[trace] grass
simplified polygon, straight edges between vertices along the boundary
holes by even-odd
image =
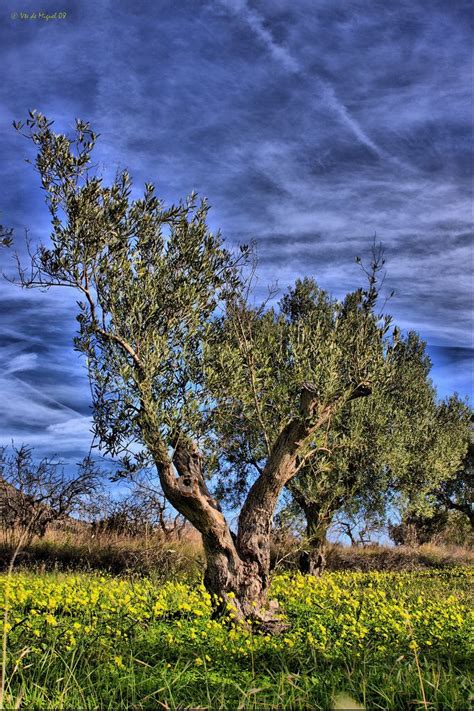
[[[129,536],[106,531],[95,534],[85,525],[69,531],[59,524],[58,528],[49,527],[44,538],[36,538],[18,551],[15,568],[29,570],[35,569],[39,572],[80,570],[85,571],[106,571],[113,574],[134,573],[147,574],[160,569],[163,577],[196,573],[202,570],[203,562],[202,546],[199,535],[193,530],[186,530],[182,538],[175,535],[167,537],[154,532],[146,539],[142,536]],[[0,532],[0,570],[7,570],[21,532],[19,531],[12,542]]]
[[[228,621],[212,621],[209,597],[199,583],[78,574],[13,574],[9,584],[5,575],[0,585],[10,602],[5,708],[145,709],[220,708],[244,709],[349,708],[388,709],[468,709],[472,656],[471,569],[459,567],[450,570],[386,573],[332,573],[320,580],[288,573],[275,576],[272,589],[290,626],[287,632],[276,638],[256,634]]]
[[[416,669],[409,663],[388,666],[385,670],[362,662],[359,671],[349,667],[340,669],[317,665],[308,671],[293,672],[283,666],[254,673],[240,672],[238,677],[227,676],[210,669],[194,670],[189,662],[179,661],[165,669],[150,665],[141,667],[134,659],[118,674],[99,672],[90,663],[86,665],[78,654],[76,659],[67,661],[55,658],[29,677],[23,689],[10,696],[11,706],[7,700],[6,708],[79,709],[115,709],[119,708],[148,709],[164,708],[177,709],[190,708],[229,709],[332,709],[341,697],[359,704],[352,708],[389,709],[452,709],[457,711],[468,708],[469,688],[468,675],[452,664],[426,663],[421,666],[428,701],[424,704]]]
[[[144,575],[154,574],[159,569],[163,578],[185,575],[196,577],[203,568],[204,558],[200,537],[194,529],[186,528],[181,536],[172,535],[166,538],[158,533],[153,533],[145,540],[140,536],[128,536],[111,532],[103,532],[93,535],[89,527],[82,525],[70,531],[61,524],[57,529],[50,527],[43,538],[34,540],[19,551],[15,567],[42,572],[59,570],[66,571],[105,571],[115,574],[134,573]],[[329,544],[327,554],[327,567],[329,571],[351,570],[364,572],[385,570],[390,571],[441,568],[463,565],[474,565],[474,550],[466,547],[425,545],[416,548],[379,546],[355,547]],[[290,538],[282,542],[274,542],[272,546],[272,560],[278,571],[288,569],[297,570],[300,550],[299,540]],[[15,547],[0,531],[0,570],[7,570]]]

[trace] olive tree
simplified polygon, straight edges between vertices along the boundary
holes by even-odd
[[[193,197],[166,208],[149,183],[142,198],[132,200],[130,176],[122,171],[108,187],[92,168],[91,156],[96,138],[88,123],[77,121],[74,135],[55,133],[45,116],[33,112],[25,123],[14,126],[34,142],[37,152],[35,161],[52,219],[51,241],[32,250],[29,269],[19,268],[24,287],[69,287],[78,293],[78,333],[74,346],[86,356],[93,393],[94,430],[105,452],[128,456],[131,444],[152,460],[163,492],[171,505],[201,532],[207,562],[205,584],[220,610],[231,603],[238,618],[250,618],[268,627],[276,615],[268,597],[272,516],[283,488],[322,451],[329,423],[355,399],[370,395],[374,376],[383,360],[384,338],[389,325],[375,314],[376,286],[358,290],[303,323],[292,323],[280,308],[250,305],[245,263],[246,249],[235,257],[224,245],[220,235],[211,233],[206,222],[208,206]],[[236,532],[232,531],[217,497],[212,494],[207,480],[217,474],[245,490]]]
[[[327,531],[337,515],[355,515],[362,512],[371,520],[382,521],[391,506],[420,507],[436,490],[440,496],[451,486],[466,450],[469,415],[469,409],[456,396],[438,404],[435,390],[429,377],[431,363],[425,351],[425,345],[413,331],[403,337],[396,329],[384,355],[390,373],[368,399],[352,403],[333,423],[328,433],[328,447],[315,462],[311,463],[287,485],[295,502],[306,518],[306,548],[301,557],[301,567],[305,572],[320,573],[324,567]]]
[[[215,429],[220,435],[221,457],[216,460],[215,469],[218,476],[217,494],[235,506],[244,501],[239,521],[244,522],[249,500],[248,483],[256,478],[249,493],[258,492],[271,448],[273,433],[278,430],[281,416],[304,382],[303,395],[317,403],[331,403],[308,435],[290,476],[286,477],[285,485],[288,489],[310,468],[324,461],[330,450],[333,430],[357,402],[361,402],[391,376],[391,363],[385,356],[390,318],[378,318],[375,309],[377,296],[376,279],[380,265],[375,258],[369,277],[369,288],[349,295],[341,302],[333,299],[310,279],[299,280],[282,299],[277,309],[251,308],[243,304],[228,311],[220,323],[219,354],[221,365],[218,375],[214,367],[210,381],[218,406],[214,414]],[[258,503],[262,510],[274,510],[282,488],[266,491]],[[268,547],[262,548],[260,554],[262,569],[268,570]],[[266,519],[266,528],[258,528],[256,534],[268,541],[270,520]],[[256,533],[249,525],[241,532],[251,540]],[[293,318],[296,311],[305,314],[303,318]],[[371,381],[361,378],[363,372]],[[312,308],[304,308],[310,301]],[[303,503],[312,505],[307,498]]]
[[[465,451],[469,409],[455,397],[444,403],[437,403],[436,392],[429,377],[431,365],[424,343],[415,332],[403,336],[396,327],[385,339],[379,354],[380,366],[373,374],[372,397],[352,400],[332,415],[319,432],[322,442],[316,457],[311,458],[286,485],[291,495],[279,519],[295,522],[302,513],[307,525],[300,560],[301,571],[320,574],[324,568],[328,529],[337,518],[362,515],[373,524],[381,525],[390,506],[403,505],[419,506],[437,487],[437,497],[453,485],[453,477]],[[293,328],[303,330],[327,319],[336,318],[339,306],[311,279],[304,279],[287,292],[280,305],[282,314]],[[235,483],[225,468],[218,491],[236,504],[245,493],[248,479],[243,453],[251,440],[251,432],[227,430],[227,448],[234,461],[234,468],[243,467],[241,477]],[[383,262],[380,252],[374,254],[372,271],[368,275],[372,289]],[[261,345],[248,337],[249,353],[254,360],[254,353],[262,350]],[[380,348],[380,333],[374,330],[372,349]],[[260,428],[256,422],[255,434]]]
[[[467,451],[463,459],[454,476],[440,483],[440,485],[431,492],[435,499],[434,510],[443,510],[456,512],[464,516],[468,519],[471,529],[474,529],[474,442],[470,439]],[[472,431],[470,434],[472,439]]]
[[[472,508],[473,479],[472,470],[472,457],[473,453],[471,423],[472,413],[469,407],[454,394],[445,400],[435,404],[431,415],[430,426],[423,441],[419,443],[418,454],[401,479],[399,490],[399,507],[401,522],[397,525],[390,525],[389,529],[392,539],[397,543],[422,543],[430,541],[433,537],[441,535],[444,528],[451,524],[449,512],[455,512],[466,516],[472,528],[474,518]]]
[[[397,370],[388,333],[388,317],[382,327],[366,331],[364,347],[373,357],[371,397],[365,398],[352,398],[341,408],[337,408],[319,429],[314,441],[317,452],[300,467],[297,475],[288,480],[286,488],[292,495],[278,514],[278,520],[295,521],[302,512],[306,522],[306,550],[300,555],[302,572],[321,572],[324,566],[327,531],[337,513],[345,506],[347,512],[356,513],[363,505],[373,518],[383,508],[389,487],[389,479],[386,469],[380,465],[382,449],[387,453],[392,446],[387,418],[387,401],[395,386]],[[280,366],[279,381],[290,382],[295,364],[293,353],[301,358],[308,346],[308,360],[318,364],[316,373],[312,373],[320,394],[331,390],[331,338],[327,335],[340,318],[341,304],[319,288],[313,279],[306,278],[297,282],[280,301],[280,327],[285,334],[296,334],[296,346],[292,345],[286,354],[288,370]],[[261,427],[256,421],[251,432],[246,422],[236,429],[227,426],[225,444],[228,452],[220,478],[219,492],[234,504],[239,503],[246,490],[248,478],[245,452]],[[256,322],[246,337],[249,364],[259,359],[261,353],[267,352],[269,371],[274,378],[279,355],[267,350],[275,327],[264,329],[258,339]],[[377,279],[383,267],[383,259],[380,251],[375,250],[369,275],[369,291],[375,299]],[[233,457],[234,468],[242,474],[237,479],[229,477],[226,462]],[[248,327],[248,319],[242,317],[238,324],[243,334]],[[271,314],[260,314],[263,323]],[[260,453],[253,456],[257,464]],[[305,344],[306,333],[311,335]],[[304,362],[303,371],[309,366]]]

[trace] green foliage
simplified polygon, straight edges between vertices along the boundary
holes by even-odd
[[[208,337],[211,316],[226,293],[238,288],[239,282],[235,261],[223,246],[220,236],[211,233],[206,224],[208,207],[205,202],[197,203],[194,195],[182,203],[166,208],[155,195],[153,184],[146,185],[143,198],[131,200],[131,179],[126,171],[119,174],[109,188],[92,172],[91,155],[97,137],[87,123],[77,120],[74,138],[54,133],[50,122],[39,113],[32,113],[26,124],[29,136],[38,148],[36,162],[51,214],[53,229],[50,246],[41,245],[34,255],[32,277],[23,270],[22,279],[24,286],[48,287],[58,285],[72,287],[79,292],[78,310],[79,334],[75,341],[76,348],[86,355],[94,391],[94,417],[96,432],[103,446],[112,453],[123,452],[131,441],[143,441],[139,416],[145,406],[152,412],[157,431],[167,447],[176,428],[195,435],[202,429],[203,412],[210,404],[204,385],[203,343]]]
[[[386,345],[381,376],[373,388],[371,397],[355,401],[335,418],[328,429],[325,445],[317,458],[289,485],[293,496],[300,505],[314,505],[324,533],[335,513],[342,510],[350,516],[362,511],[370,518],[382,520],[389,506],[397,504],[420,512],[430,510],[434,502],[433,492],[440,487],[450,487],[466,451],[469,432],[470,409],[456,395],[438,404],[435,390],[429,378],[431,363],[425,351],[425,345],[413,331],[402,337],[396,329]]]
[[[434,506],[435,510],[445,510],[466,516],[470,523],[472,528],[474,524],[474,443],[472,437],[472,419],[469,435],[469,442],[466,453],[454,476],[448,479],[441,481],[438,487],[431,492],[436,501]]]
[[[474,550],[474,533],[473,526],[466,514],[458,510],[450,510],[446,512],[447,518],[446,522],[436,539],[438,543],[450,546],[461,546],[464,548]]]
[[[455,397],[445,403],[441,403],[438,413],[439,417],[437,424],[441,433],[438,438],[434,438],[435,449],[434,456],[439,471],[439,463],[444,461],[444,475],[428,479],[424,489],[417,491],[407,490],[405,499],[402,503],[402,513],[400,525],[390,525],[390,534],[395,543],[421,544],[427,542],[472,546],[473,542],[474,512],[473,504],[474,494],[473,459],[474,450],[470,425],[469,413]],[[445,475],[448,470],[451,476]],[[465,453],[462,458],[463,448]]]
[[[450,482],[455,480],[461,468],[469,448],[471,411],[467,404],[454,395],[434,405],[427,427],[426,437],[417,444],[416,457],[403,480],[402,505],[412,512],[424,515],[435,510],[437,501],[436,492],[446,487],[450,488]]]
[[[442,709],[461,709],[468,690],[472,631],[469,591],[473,571],[461,568],[448,571],[428,571],[416,573],[341,573],[325,575],[322,580],[295,575],[278,575],[273,582],[273,594],[278,598],[291,627],[280,637],[256,635],[240,624],[212,619],[210,600],[203,587],[168,581],[158,587],[152,579],[128,580],[110,577],[13,575],[0,581],[1,594],[9,596],[6,707],[13,707],[18,700],[27,708],[155,708],[160,704],[172,708],[333,708],[335,696],[348,695],[367,708],[410,708],[423,697],[422,685],[429,704]]]
[[[216,469],[220,476],[219,493],[237,502],[245,491],[247,481],[264,466],[276,434],[298,411],[301,386],[305,383],[317,397],[315,421],[328,406],[332,407],[332,414],[324,428],[318,428],[302,452],[300,462],[313,460],[327,445],[328,434],[338,419],[353,406],[352,400],[360,394],[368,394],[384,369],[384,342],[390,323],[388,318],[379,318],[375,310],[377,293],[374,289],[353,291],[342,301],[331,299],[311,278],[300,281],[284,295],[277,308],[251,308],[245,303],[234,303],[216,325],[219,330],[213,368],[209,374],[208,383],[218,406],[214,414],[214,426],[221,438],[221,452],[224,456],[216,460]],[[295,301],[305,306],[304,317],[293,318]]]

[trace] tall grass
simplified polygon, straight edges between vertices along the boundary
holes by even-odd
[[[40,664],[25,665],[8,679],[4,708],[73,709],[181,709],[185,708],[220,709],[333,709],[341,697],[351,699],[361,707],[369,709],[437,709],[444,711],[468,709],[472,690],[469,669],[447,661],[420,661],[418,670],[414,659],[398,659],[388,664],[373,664],[370,659],[362,659],[355,665],[326,664],[315,658],[296,669],[287,665],[283,656],[270,667],[262,666],[253,673],[243,670],[225,675],[225,671],[206,668],[196,669],[187,658],[178,658],[170,665],[162,659],[149,657],[148,661],[135,657],[133,648],[121,669],[99,668],[79,649],[66,659],[53,648],[45,651]]]
[[[62,528],[49,528],[44,538],[35,540],[17,552],[16,566],[25,569],[34,569],[39,571],[60,570],[106,571],[116,574],[130,573],[155,574],[159,570],[164,578],[172,576],[196,576],[201,572],[204,564],[204,556],[200,535],[188,526],[181,537],[171,536],[165,540],[159,533],[151,534],[145,542],[143,537],[104,532],[94,535],[89,528],[83,526],[71,532]],[[461,565],[474,565],[474,550],[456,546],[436,546],[428,544],[417,548],[380,546],[354,547],[329,544],[327,554],[327,567],[328,571],[351,570],[361,571],[384,570],[413,570],[427,568],[440,568]],[[285,544],[272,545],[272,560],[278,571],[298,569],[299,541],[289,539]],[[0,570],[7,570],[15,548],[3,537],[0,530]]]

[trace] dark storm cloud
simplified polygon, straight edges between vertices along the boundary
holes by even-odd
[[[119,168],[128,167],[134,177],[136,195],[145,181],[153,180],[163,198],[174,201],[194,189],[211,200],[210,222],[233,242],[256,240],[260,256],[258,289],[263,293],[267,282],[277,280],[282,289],[308,272],[337,296],[361,284],[362,275],[353,262],[356,255],[368,257],[374,233],[385,244],[388,270],[386,286],[396,292],[388,307],[402,327],[417,329],[433,346],[434,373],[442,395],[453,389],[467,393],[470,375],[466,356],[453,363],[442,350],[471,348],[471,216],[472,136],[469,89],[472,18],[470,3],[461,0],[424,2],[337,1],[225,0],[162,2],[115,0],[50,2],[48,12],[68,10],[66,22],[10,21],[10,12],[19,10],[17,0],[4,2],[0,34],[3,63],[9,74],[0,91],[1,221],[15,227],[18,238],[28,226],[32,240],[48,236],[49,219],[36,175],[21,159],[32,156],[31,147],[10,128],[11,121],[25,116],[28,108],[39,108],[66,131],[77,115],[90,120],[101,135],[95,157],[106,180]],[[74,301],[57,294],[21,294],[11,284],[1,284],[2,391],[8,400],[0,425],[3,440],[21,432],[44,444],[84,447],[88,437],[88,390],[80,359],[70,350],[74,326]],[[36,2],[24,0],[22,11],[37,11]],[[0,257],[9,269],[6,251]]]

